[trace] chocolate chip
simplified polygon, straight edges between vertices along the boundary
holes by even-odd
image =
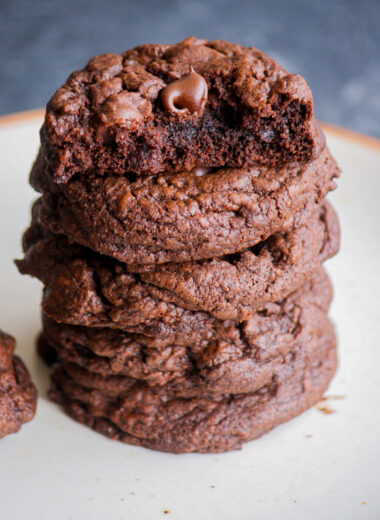
[[[137,127],[142,121],[151,115],[151,103],[140,96],[139,94],[122,91],[120,93],[111,95],[99,109],[98,118],[101,125],[106,126],[117,124],[131,128]]]
[[[170,112],[177,115],[198,115],[203,112],[207,100],[208,92],[207,84],[204,78],[193,70],[190,73],[175,81],[162,90],[161,99],[164,108]]]

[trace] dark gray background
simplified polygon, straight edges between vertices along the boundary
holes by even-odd
[[[273,56],[290,72],[298,72],[305,76],[313,91],[317,116],[324,120],[380,137],[380,0],[190,0],[186,1],[74,0],[0,0],[0,114],[43,106],[54,91],[74,69],[82,67],[92,55],[105,52],[119,52],[143,42],[173,42],[181,40],[190,35],[212,39],[220,38],[255,46]]]

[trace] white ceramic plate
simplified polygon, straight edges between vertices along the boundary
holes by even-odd
[[[40,326],[39,307],[41,288],[39,282],[19,275],[11,260],[21,255],[20,240],[22,232],[28,223],[31,201],[37,196],[27,184],[29,168],[37,150],[40,118],[20,119],[0,126],[0,327],[14,335],[18,342],[18,352],[25,361],[40,392],[36,418],[18,433],[0,440],[0,518],[6,520],[99,520],[172,518],[176,520],[316,519],[380,519],[379,473],[380,463],[380,305],[379,248],[380,200],[380,144],[372,146],[344,135],[328,132],[329,145],[344,171],[337,191],[330,197],[340,215],[343,241],[340,255],[327,264],[335,285],[335,298],[331,313],[338,329],[340,348],[340,367],[327,395],[345,397],[326,400],[325,405],[336,412],[327,415],[314,408],[263,437],[244,446],[242,451],[216,455],[174,455],[155,452],[111,441],[72,420],[46,398],[48,372],[34,353],[34,341]]]

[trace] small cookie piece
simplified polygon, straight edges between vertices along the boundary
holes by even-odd
[[[30,421],[35,416],[37,394],[36,389],[30,379],[29,373],[22,362],[18,357],[13,355],[15,344],[14,338],[0,330],[0,438],[18,431],[23,423]]]
[[[44,315],[43,320],[43,331],[38,342],[39,352],[49,364],[59,360],[70,366],[70,370],[80,374],[82,369],[92,374],[94,385],[97,379],[100,385],[97,389],[101,391],[105,384],[117,392],[135,385],[137,380],[145,381],[150,388],[164,387],[168,394],[177,397],[213,397],[224,393],[232,394],[251,393],[270,383],[283,366],[301,353],[310,357],[319,349],[322,337],[333,337],[333,331],[327,315],[331,292],[327,278],[321,276],[280,302],[269,305],[246,322],[223,324],[216,328],[214,336],[205,341],[185,347],[169,344],[162,346],[153,345],[150,338],[116,329],[100,329],[59,324]]]
[[[149,335],[178,333],[182,328],[185,335],[188,328],[198,328],[203,313],[207,322],[210,314],[220,319],[243,320],[248,318],[268,302],[282,299],[302,285],[310,275],[318,269],[323,261],[335,253],[339,245],[339,229],[336,216],[331,207],[326,203],[311,216],[307,211],[303,216],[304,222],[291,233],[273,237],[252,249],[231,257],[191,263],[157,266],[145,271],[135,265],[133,273],[126,265],[69,242],[64,236],[52,234],[37,225],[33,225],[26,233],[24,242],[25,258],[17,263],[20,272],[37,277],[44,283],[43,310],[54,320],[70,324],[101,327],[114,327]]]
[[[293,358],[286,361],[270,382],[255,392],[244,394],[225,394],[215,397],[175,398],[162,387],[153,389],[142,382],[137,382],[128,388],[116,388],[105,379],[66,363],[57,363],[53,369],[51,388],[49,394],[52,399],[62,405],[66,412],[76,420],[113,439],[157,450],[179,453],[186,452],[218,452],[241,448],[242,443],[259,437],[276,426],[298,415],[318,402],[322,397],[336,369],[336,340],[330,329],[319,338],[319,348],[310,357],[301,351]]]
[[[266,239],[271,235],[289,230],[294,226],[297,213],[313,201],[318,204],[335,185],[334,179],[339,175],[339,168],[327,149],[315,160],[305,165],[293,164],[280,169],[262,167],[230,170],[225,168],[203,172],[195,171],[136,178],[132,175],[108,175],[75,176],[68,184],[58,185],[48,179],[46,163],[41,151],[33,167],[30,178],[32,186],[44,194],[38,206],[40,222],[54,233],[64,234],[74,241],[126,263],[146,264],[187,261],[216,257],[241,251]]]
[[[271,58],[252,47],[248,48],[223,41],[210,41],[188,38],[181,43],[170,45],[142,45],[121,54],[107,54],[93,57],[82,70],[75,71],[53,96],[47,105],[45,121],[41,131],[43,150],[49,165],[49,173],[56,182],[63,183],[76,173],[88,175],[95,170],[99,172],[111,171],[117,175],[132,172],[151,175],[166,171],[189,171],[195,167],[241,167],[263,164],[275,166],[292,161],[307,162],[318,155],[324,144],[324,136],[314,121],[312,95],[305,81],[301,76],[288,73]]]

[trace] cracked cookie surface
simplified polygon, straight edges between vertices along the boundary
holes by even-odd
[[[75,71],[49,101],[41,134],[44,153],[49,164],[49,173],[56,182],[66,182],[74,173],[89,174],[95,170],[123,174],[129,171],[138,174],[157,174],[164,171],[190,170],[195,167],[241,167],[257,164],[269,164],[273,166],[295,160],[304,163],[317,156],[325,139],[313,117],[312,95],[302,76],[288,73],[271,58],[260,51],[223,41],[210,41],[189,38],[177,44],[170,45],[146,44],[120,54],[107,54],[94,57],[82,70]],[[174,98],[168,103],[167,89],[177,89],[178,82],[193,72],[201,77],[203,84],[201,98],[197,101],[199,81],[182,83],[175,102]]]
[[[226,394],[214,397],[175,398],[162,387],[153,389],[144,382],[139,382],[118,392],[113,391],[101,378],[67,363],[57,363],[53,369],[50,397],[62,405],[68,414],[78,421],[113,439],[158,450],[173,452],[217,452],[240,448],[242,443],[259,437],[276,426],[298,415],[321,399],[336,369],[336,344],[334,335],[330,336],[326,332],[320,338],[320,346],[310,357],[302,352],[284,365],[272,380],[255,392],[244,394]]]
[[[42,305],[45,313],[56,321],[77,325],[120,328],[149,335],[171,335],[201,333],[210,316],[221,319],[245,320],[268,302],[282,299],[302,285],[320,266],[324,260],[336,253],[339,245],[339,228],[335,213],[327,202],[310,214],[306,212],[305,221],[291,233],[284,235],[275,235],[252,250],[248,250],[232,257],[200,262],[154,266],[150,270],[134,265],[135,273],[124,264],[105,256],[101,256],[81,246],[69,243],[65,237],[52,234],[36,223],[26,233],[24,238],[25,258],[17,262],[20,272],[39,278],[45,285]]]
[[[66,325],[54,322],[45,315],[43,319],[43,331],[38,341],[40,355],[50,364],[58,360],[69,364],[76,371],[83,369],[93,374],[94,384],[97,378],[100,382],[99,391],[106,387],[109,391],[118,393],[133,386],[139,379],[154,389],[163,386],[168,394],[177,397],[208,397],[226,393],[230,394],[251,393],[270,383],[282,366],[301,354],[311,357],[320,348],[321,338],[333,338],[334,332],[327,316],[331,295],[331,287],[326,276],[321,272],[299,290],[280,302],[271,304],[245,322],[240,323],[223,321],[217,326],[211,338],[183,347],[164,340],[160,342],[145,336],[114,329],[99,329]]]
[[[306,165],[294,164],[281,168],[220,169],[199,175],[199,171],[143,177],[108,175],[76,176],[65,185],[57,185],[48,179],[44,157],[40,153],[32,169],[30,180],[35,190],[44,192],[39,205],[39,220],[55,233],[64,234],[74,241],[129,264],[146,264],[189,261],[235,253],[252,246],[274,234],[290,230],[296,223],[297,214],[308,205],[318,204],[335,185],[334,179],[339,175],[339,168],[326,148],[316,160]]]

